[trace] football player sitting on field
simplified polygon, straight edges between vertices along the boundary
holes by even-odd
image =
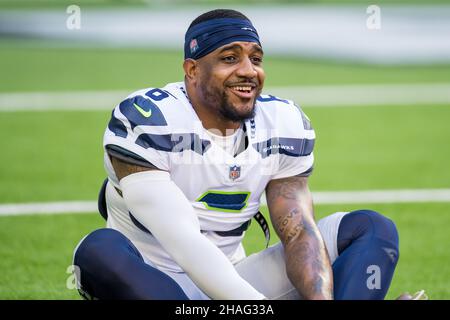
[[[316,222],[307,178],[313,173],[315,133],[308,118],[299,106],[287,99],[261,94],[265,78],[263,67],[263,47],[256,29],[247,17],[235,10],[213,10],[197,17],[187,29],[184,47],[184,81],[168,84],[162,88],[146,88],[133,93],[114,108],[104,135],[104,162],[108,177],[100,193],[99,208],[107,220],[107,228],[97,230],[84,237],[75,250],[74,262],[79,268],[79,291],[85,298],[114,299],[384,299],[390,285],[399,256],[398,234],[394,222],[377,212],[369,210],[334,213]],[[266,195],[271,222],[281,242],[247,257],[242,244],[245,232],[254,216],[268,236],[268,227],[259,209],[263,191]]]

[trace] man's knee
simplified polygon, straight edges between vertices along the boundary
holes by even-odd
[[[110,268],[118,264],[111,264],[111,260],[117,260],[122,253],[127,254],[133,254],[141,258],[141,255],[130,241],[123,234],[116,230],[107,228],[103,228],[94,231],[85,237],[80,243],[75,251],[74,258],[74,264],[78,266],[82,269],[88,268],[94,264],[98,267],[100,265],[109,265]]]
[[[128,238],[115,229],[103,228],[92,232],[82,239],[75,251],[74,256],[74,265],[76,265],[79,271],[76,275],[78,285],[78,289],[81,295],[87,299],[97,298],[114,297],[112,293],[113,289],[112,285],[120,278],[127,268],[127,261],[134,260],[143,260],[140,254]]]
[[[338,250],[340,254],[350,243],[357,241],[370,241],[374,239],[380,240],[384,242],[389,243],[392,248],[397,251],[397,257],[398,255],[398,232],[396,226],[393,221],[378,212],[371,210],[357,210],[351,212],[344,216],[339,227],[338,236]]]
[[[391,241],[398,242],[398,234],[397,229],[393,221],[381,214],[375,211],[369,210],[358,210],[349,213],[344,219],[344,223],[352,218],[356,223],[356,227],[360,229],[361,231],[365,231],[365,235],[368,236],[368,235],[377,237],[387,241]]]
[[[338,243],[339,257],[333,265],[334,287],[335,298],[339,300],[356,299],[384,299],[392,279],[399,255],[398,248],[398,236],[396,226],[391,220],[377,212],[370,210],[357,210],[347,214],[342,218],[338,233]]]

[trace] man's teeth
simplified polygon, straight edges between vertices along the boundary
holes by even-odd
[[[248,86],[235,86],[234,88],[239,91],[251,91],[252,87]]]

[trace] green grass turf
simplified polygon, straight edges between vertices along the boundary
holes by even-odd
[[[18,113],[4,113],[0,114],[1,133],[8,136],[9,142],[5,140],[1,142],[2,152],[0,156],[1,162],[6,165],[0,169],[0,202],[23,202],[56,200],[95,199],[99,188],[105,176],[102,154],[102,137],[107,124],[110,112],[36,112],[30,113],[20,112]]]
[[[181,51],[153,51],[141,49],[107,49],[47,48],[19,47],[11,42],[0,42],[0,69],[7,77],[0,77],[0,91],[43,91],[121,89],[135,90],[139,88],[162,86],[169,82],[181,81],[183,76]],[[383,66],[343,63],[337,63],[315,60],[304,60],[291,57],[279,57],[266,55],[264,65],[266,76],[266,86],[289,86],[294,85],[388,83],[450,82],[450,65],[418,66]]]
[[[410,107],[392,106],[368,108],[313,108],[307,110],[317,133],[315,172],[310,179],[313,190],[341,190],[423,188],[450,188],[450,170],[444,170],[450,162],[450,149],[446,147],[450,138],[450,127],[446,124],[450,118],[450,108],[446,106]],[[2,113],[0,119],[0,134],[7,139],[2,139],[0,160],[4,165],[0,167],[0,203],[19,202],[95,199],[100,185],[105,175],[102,160],[102,138],[109,116],[109,112],[26,112]]]
[[[88,214],[74,215],[25,216],[17,217],[0,217],[0,242],[8,244],[0,246],[0,299],[79,299],[77,291],[67,289],[66,283],[70,281],[67,269],[71,263],[73,249],[82,237],[94,229],[103,227],[104,223],[101,217],[95,214]],[[360,208],[370,208],[382,212],[396,223],[400,233],[400,258],[387,299],[393,299],[404,291],[414,291],[425,288],[432,299],[450,299],[450,268],[447,262],[450,260],[450,252],[447,248],[450,238],[445,226],[450,223],[450,204],[430,204],[341,205],[316,206],[316,217],[321,218],[338,210],[352,210]],[[257,224],[252,223],[244,242],[248,255],[264,248],[264,237]],[[276,235],[272,232],[272,244],[277,241]]]
[[[311,178],[312,187],[319,190],[340,190],[420,188],[450,188],[450,170],[445,169],[450,161],[450,149],[446,147],[450,138],[450,127],[446,124],[450,118],[450,106],[388,106],[369,108],[344,108],[308,109],[307,113],[311,119],[317,135],[315,151],[316,162],[315,167],[316,172]]]
[[[77,215],[24,216],[20,217],[0,217],[0,239],[3,243],[0,247],[0,271],[0,299],[72,299],[78,297],[75,291],[66,289],[66,282],[69,275],[65,272],[71,263],[73,250],[81,238],[92,230],[103,226],[103,220],[99,215],[87,214]]]

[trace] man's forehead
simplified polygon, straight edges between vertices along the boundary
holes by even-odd
[[[224,45],[213,51],[216,53],[220,53],[226,51],[232,50],[239,51],[246,51],[244,50],[253,51],[257,51],[263,53],[263,51],[261,47],[258,43],[254,42],[244,41],[236,41]]]

